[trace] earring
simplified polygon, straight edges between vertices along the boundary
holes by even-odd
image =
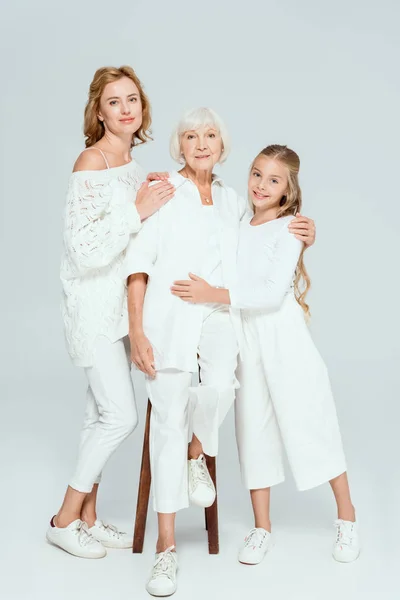
[[[285,202],[286,204],[287,198],[285,194],[281,199],[279,203],[279,204],[281,207],[284,206]]]

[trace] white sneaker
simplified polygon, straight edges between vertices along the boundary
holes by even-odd
[[[334,524],[337,530],[336,540],[335,541],[332,554],[335,560],[341,562],[346,563],[351,562],[357,559],[361,551],[358,533],[357,523],[340,519],[337,519]]]
[[[100,542],[92,536],[88,529],[87,524],[78,519],[74,521],[65,528],[55,527],[53,518],[47,531],[46,537],[49,542],[59,547],[69,553],[78,557],[85,558],[102,558],[106,556],[106,550]]]
[[[189,496],[191,503],[204,508],[210,507],[214,503],[216,496],[216,492],[214,484],[209,473],[204,455],[202,454],[196,459],[190,459],[188,462]]]
[[[239,552],[238,559],[240,563],[251,565],[259,564],[263,559],[268,551],[272,546],[272,540],[271,533],[262,528],[252,528],[249,532],[244,541],[244,545]]]
[[[133,538],[126,533],[118,530],[118,528],[112,525],[105,524],[100,520],[96,520],[93,526],[89,529],[89,533],[91,533],[94,538],[101,542],[104,547],[115,548],[121,549],[132,548],[133,544]]]
[[[171,546],[163,552],[156,554],[156,559],[152,568],[150,577],[146,585],[146,589],[149,594],[159,597],[173,595],[177,588],[176,576],[178,568],[178,560],[176,552],[174,552],[174,546]]]

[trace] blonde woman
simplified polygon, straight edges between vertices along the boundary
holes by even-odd
[[[133,147],[148,140],[151,121],[149,101],[137,76],[132,68],[126,66],[119,68],[107,67],[97,70],[90,86],[84,121],[86,148],[77,159],[70,180],[65,213],[64,240],[64,254],[61,269],[63,289],[63,314],[68,350],[75,365],[83,367],[88,380],[87,403],[76,470],[70,482],[60,509],[52,519],[47,532],[47,540],[72,554],[86,558],[100,558],[106,555],[106,547],[126,548],[132,546],[132,539],[112,525],[108,525],[97,519],[96,502],[101,472],[109,457],[137,425],[137,414],[130,372],[126,286],[120,274],[130,236],[140,230],[142,221],[154,213],[172,197],[175,188],[165,181],[149,188],[143,171],[131,155]]]
[[[349,563],[358,557],[360,550],[354,509],[351,500],[340,433],[327,370],[310,336],[305,319],[309,309],[304,299],[310,283],[303,261],[303,242],[289,234],[288,226],[301,207],[302,201],[298,178],[300,162],[296,153],[285,146],[273,145],[262,150],[252,163],[247,190],[254,211],[241,224],[238,249],[237,280],[229,289],[217,289],[196,275],[191,274],[191,281],[176,281],[172,289],[173,294],[190,303],[218,303],[242,309],[242,354],[237,376],[240,384],[236,399],[236,432],[243,483],[250,491],[256,523],[246,537],[239,554],[239,561],[246,564],[260,563],[271,546],[270,487],[284,481],[283,449],[285,449],[299,490],[309,489],[329,481],[337,503],[338,518],[335,522],[337,533],[333,550],[334,559]]]
[[[176,188],[174,198],[155,215],[146,221],[140,233],[131,240],[126,256],[125,273],[128,278],[128,299],[132,361],[147,375],[146,386],[152,405],[152,418],[150,430],[150,446],[154,507],[158,515],[158,536],[155,561],[146,588],[149,593],[157,596],[172,595],[177,588],[177,554],[175,544],[175,513],[191,504],[203,507],[211,506],[215,499],[215,489],[207,469],[204,454],[217,455],[219,427],[233,403],[237,384],[235,374],[238,350],[237,337],[240,330],[240,312],[225,306],[185,304],[170,294],[170,288],[174,280],[196,269],[214,285],[229,287],[235,280],[237,244],[241,218],[246,218],[247,204],[213,172],[216,165],[227,158],[229,151],[229,137],[222,119],[212,109],[200,108],[184,114],[171,137],[171,154],[183,167],[169,176]],[[313,222],[303,217],[294,222],[294,232],[311,244],[314,240]],[[191,387],[192,375],[200,368],[202,385]]]

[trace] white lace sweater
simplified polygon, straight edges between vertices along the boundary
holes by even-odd
[[[82,171],[73,173],[70,179],[64,221],[64,251],[61,267],[61,278],[63,289],[62,310],[68,349],[74,364],[84,367],[91,366],[96,337],[105,334],[112,342],[128,334],[127,291],[126,284],[120,272],[130,235],[141,229],[141,221],[134,203],[138,189],[146,177],[142,168],[133,160],[126,165],[99,171]]]

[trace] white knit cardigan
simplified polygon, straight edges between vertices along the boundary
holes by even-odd
[[[61,267],[61,278],[63,289],[62,310],[68,351],[74,364],[85,368],[93,365],[93,354],[96,338],[101,335],[107,336],[112,342],[128,334],[127,289],[121,270],[130,235],[140,230],[141,220],[135,206],[136,194],[145,177],[144,170],[133,160],[126,165],[99,171],[81,171],[73,173],[70,179],[64,221],[64,251]]]

